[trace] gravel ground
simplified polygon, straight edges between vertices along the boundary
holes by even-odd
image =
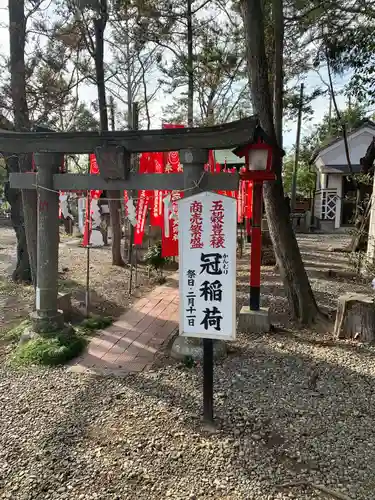
[[[50,500],[181,499],[266,500],[287,499],[304,500],[328,498],[309,486],[280,488],[283,483],[310,481],[346,495],[353,500],[373,500],[375,488],[375,463],[374,390],[375,359],[373,348],[345,342],[332,342],[331,336],[298,329],[288,319],[279,280],[270,269],[264,269],[264,301],[271,306],[274,325],[283,325],[271,335],[257,336],[239,335],[227,359],[215,367],[215,394],[216,430],[204,428],[201,423],[201,390],[202,376],[200,367],[189,369],[173,363],[155,371],[129,376],[123,379],[98,378],[68,373],[63,370],[16,372],[0,369],[1,432],[0,437],[0,497],[21,500]],[[328,309],[334,306],[338,294],[347,290],[369,291],[369,285],[328,278],[322,270],[325,265],[337,269],[346,267],[346,256],[327,253],[333,238],[315,235],[301,237],[300,242],[318,301]],[[240,302],[246,299],[247,288],[246,273],[248,262],[239,263],[238,285]]]

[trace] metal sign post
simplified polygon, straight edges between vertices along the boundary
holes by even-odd
[[[203,397],[204,419],[210,422],[213,420],[213,340],[235,340],[236,330],[236,200],[213,193],[205,192],[179,201],[180,234],[179,244],[180,322],[180,336],[203,338]]]

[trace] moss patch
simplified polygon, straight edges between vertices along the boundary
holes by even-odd
[[[73,331],[68,333],[64,332],[59,332],[50,337],[43,337],[39,336],[32,339],[23,344],[19,344],[11,355],[10,364],[15,367],[31,365],[56,366],[66,363],[80,354],[86,346],[87,340],[82,334]]]
[[[48,336],[37,336],[23,343],[19,343],[12,352],[8,360],[10,365],[14,367],[28,366],[32,365],[53,366],[63,365],[71,360],[81,354],[93,333],[96,330],[103,329],[113,323],[112,318],[93,315],[72,328],[68,327],[63,331],[52,333]],[[3,336],[3,340],[14,343],[18,342],[25,331],[30,328],[30,322],[26,320],[6,332]]]
[[[93,315],[88,318],[82,321],[81,323],[81,327],[90,331],[93,331],[103,329],[111,325],[113,321],[113,319],[109,317],[105,317]]]

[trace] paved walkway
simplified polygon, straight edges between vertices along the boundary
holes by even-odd
[[[78,372],[86,372],[103,375],[124,375],[130,372],[138,372],[150,368],[154,361],[156,354],[162,345],[166,343],[171,336],[178,328],[178,314],[179,303],[177,283],[178,275],[173,275],[170,280],[172,284],[158,286],[146,296],[138,300],[133,307],[118,318],[111,326],[100,332],[90,341],[87,351],[75,361],[68,370]]]

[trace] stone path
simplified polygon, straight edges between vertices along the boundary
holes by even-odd
[[[109,327],[102,331],[90,341],[87,351],[81,356],[75,360],[69,371],[86,372],[102,375],[116,375],[121,376],[131,372],[138,372],[151,367],[158,351],[178,328],[179,301],[178,294],[178,275],[176,274],[169,279],[173,284],[158,286],[146,296],[138,300],[133,307],[122,315]]]

